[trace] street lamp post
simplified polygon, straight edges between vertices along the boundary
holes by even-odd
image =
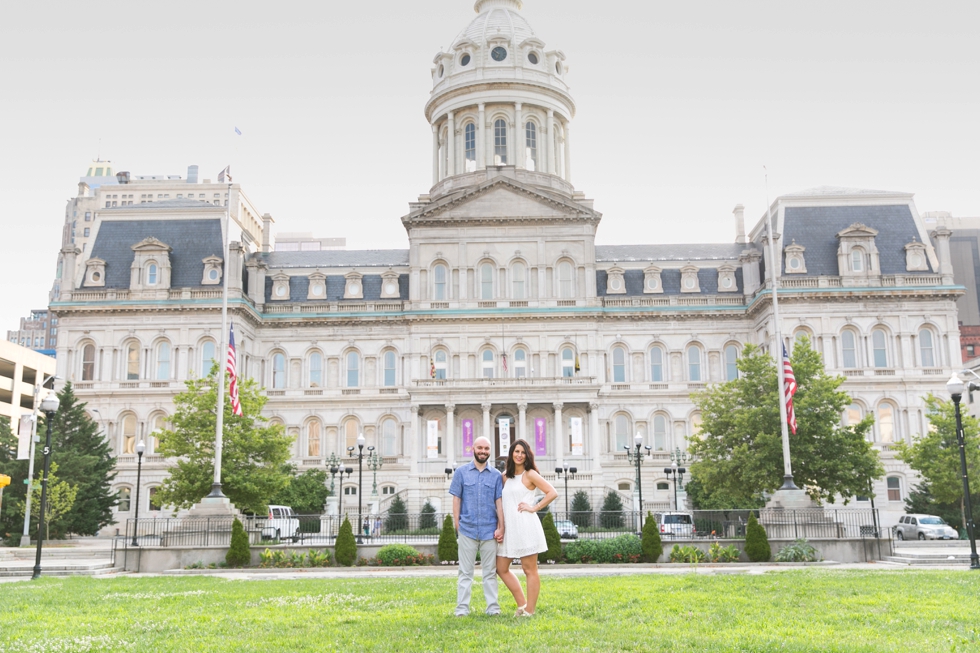
[[[669,481],[673,477],[674,485],[674,509],[675,511],[679,510],[678,505],[678,485],[683,476],[686,471],[686,468],[678,467],[677,460],[673,460],[671,467],[664,468],[664,472]]]
[[[577,468],[565,466],[556,468],[556,474],[559,479],[564,478],[565,500],[565,518],[569,519],[568,490],[568,484],[569,478],[574,476],[577,472]]]
[[[638,432],[634,438],[634,449],[631,449],[628,445],[624,445],[624,448],[627,452],[629,462],[635,464],[636,468],[636,483],[638,492],[639,508],[639,524],[640,530],[642,530],[643,520],[643,505],[641,475],[641,462],[643,455],[652,456],[652,449],[648,446],[645,447],[645,455],[643,451],[643,437]]]
[[[966,527],[971,549],[971,558],[970,570],[980,570],[980,557],[978,557],[974,532],[974,523],[968,476],[968,469],[966,460],[964,436],[960,408],[960,404],[963,392],[966,390],[966,386],[960,378],[954,372],[947,384],[947,389],[954,403],[956,420],[956,432],[959,449],[966,515]],[[971,382],[970,389],[980,389]]]
[[[363,527],[362,526],[362,498],[363,476],[363,469],[364,449],[366,441],[362,432],[356,440],[357,448],[357,453],[354,452],[355,447],[348,447],[348,452],[351,457],[356,457],[358,461],[358,472],[359,476],[358,489],[358,506],[357,535],[356,542],[359,544],[363,543],[362,538]],[[369,452],[375,449],[372,447],[368,447]]]
[[[52,390],[41,403],[39,408],[46,414],[46,442],[43,451],[44,456],[43,473],[41,484],[42,488],[40,502],[36,557],[35,565],[33,571],[32,580],[41,577],[41,566],[42,550],[44,535],[48,480],[49,476],[51,452],[52,422],[61,402]]]
[[[331,467],[331,474],[339,473],[340,477],[340,491],[338,495],[338,516],[342,525],[343,518],[343,489],[344,475],[347,474],[348,480],[353,471],[351,467]]]
[[[136,450],[138,457],[138,468],[136,494],[136,504],[134,526],[134,532],[132,542],[132,546],[138,546],[138,525],[140,501],[141,477],[141,469],[142,457],[145,451],[145,444],[142,440],[136,445]]]
[[[383,464],[382,458],[373,447],[368,447],[370,452],[367,458],[367,466],[373,473],[373,481],[371,498],[372,502],[378,502],[379,497],[378,493],[377,478],[377,471],[382,468]]]

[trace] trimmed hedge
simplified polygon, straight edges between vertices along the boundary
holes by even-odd
[[[452,515],[447,514],[444,520],[442,529],[440,533],[438,545],[438,559],[443,563],[457,562],[459,557],[458,552],[458,541],[454,526]]]
[[[351,566],[357,561],[357,548],[351,524],[347,517],[345,517],[336,540],[335,551],[335,558],[336,564],[343,566]]]
[[[614,538],[594,540],[586,539],[580,539],[565,545],[565,555],[568,563],[603,563],[640,562],[643,552],[640,538],[631,534],[625,534]]]
[[[747,527],[744,551],[751,562],[768,562],[771,557],[771,548],[767,538],[767,534],[763,526],[759,524],[753,512],[750,516]]]
[[[644,562],[652,563],[656,563],[663,553],[663,547],[658,524],[652,513],[648,511],[642,531],[642,553]]]
[[[542,524],[548,547],[548,549],[538,555],[538,563],[543,564],[549,561],[560,562],[562,558],[562,548],[560,536],[555,525],[553,517],[551,513],[547,513],[542,520]]]
[[[251,562],[250,545],[248,536],[240,520],[236,517],[233,523],[232,528],[230,547],[226,555],[226,564],[230,567],[242,567],[249,566]]]

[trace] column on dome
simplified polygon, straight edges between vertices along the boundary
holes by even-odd
[[[513,160],[517,169],[523,169],[525,166],[525,151],[526,147],[525,142],[526,138],[523,120],[522,102],[515,102],[515,117],[514,144],[513,148],[515,152]]]
[[[455,418],[454,413],[455,409],[455,405],[448,403],[445,407],[447,412],[446,423],[446,445],[445,447],[446,459],[449,466],[453,466],[455,462]]]
[[[447,134],[447,164],[446,177],[452,176],[456,174],[456,167],[455,163],[456,159],[455,142],[455,125],[454,112],[450,111],[447,116],[448,129]]]
[[[550,174],[555,174],[556,169],[555,162],[556,153],[554,149],[554,111],[550,108],[547,113],[546,126],[546,152],[547,150],[546,172]]]
[[[555,418],[555,459],[557,468],[563,466],[564,456],[563,420],[562,413],[564,403],[558,402],[553,403]]]
[[[478,106],[477,143],[477,169],[482,170],[486,169],[487,162],[486,147],[486,125],[485,104],[481,102]]]
[[[433,180],[433,185],[437,184],[440,181],[439,176],[439,147],[438,128],[437,124],[432,124],[433,144],[432,166]]]
[[[565,121],[563,126],[564,132],[564,178],[568,183],[572,183],[571,172],[570,136],[570,121]]]

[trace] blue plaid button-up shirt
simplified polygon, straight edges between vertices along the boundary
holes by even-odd
[[[476,540],[491,540],[497,527],[496,501],[501,498],[503,485],[501,473],[488,464],[481,472],[472,461],[455,470],[449,491],[452,496],[461,498],[461,504],[459,530],[461,534]]]

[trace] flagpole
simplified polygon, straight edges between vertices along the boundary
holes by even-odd
[[[773,355],[776,362],[778,377],[778,399],[781,426],[782,448],[784,467],[784,480],[781,490],[799,490],[793,479],[790,451],[790,446],[785,395],[785,375],[783,358],[783,344],[779,325],[780,325],[778,301],[778,279],[776,273],[777,267],[780,263],[776,256],[775,237],[773,226],[771,205],[769,201],[768,188],[768,173],[764,165],[770,254],[769,276],[771,280],[772,293],[775,347]]]
[[[212,487],[209,497],[218,498],[225,498],[221,488],[224,414],[223,410],[225,386],[225,361],[227,357],[228,345],[228,281],[230,273],[229,257],[230,253],[231,198],[232,184],[228,183],[228,195],[223,244],[222,307],[221,344],[217,374],[217,387],[216,428],[214,454],[214,474]]]

